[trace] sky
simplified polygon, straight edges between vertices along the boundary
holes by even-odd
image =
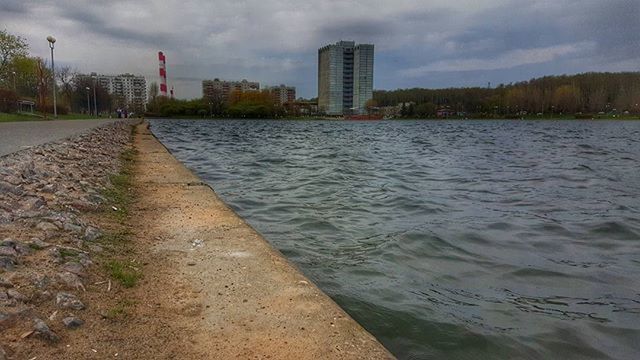
[[[285,84],[297,87],[298,96],[309,98],[317,96],[317,49],[343,39],[375,44],[374,89],[469,87],[522,81],[546,75],[572,74],[590,71],[640,71],[640,0],[323,0],[174,0],[96,1],[64,0],[0,0],[0,27],[28,40],[32,55],[49,57],[47,34],[57,37],[55,56],[56,65],[69,66],[78,71],[108,74],[129,73],[144,75],[148,82],[159,81],[157,53],[160,49],[166,54],[169,87],[174,86],[177,98],[201,97],[201,81],[205,79],[248,80],[259,81],[262,86]]]

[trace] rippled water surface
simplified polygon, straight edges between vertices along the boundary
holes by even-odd
[[[390,121],[371,122],[291,121],[227,121],[155,120],[151,128],[172,153],[217,190],[221,197],[401,359],[446,358],[457,359],[640,358],[640,122],[554,121]]]

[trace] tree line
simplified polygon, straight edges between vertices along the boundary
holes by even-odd
[[[17,101],[22,99],[34,101],[38,110],[44,113],[53,113],[53,108],[52,92],[53,93],[52,71],[48,60],[29,54],[29,45],[22,37],[11,34],[4,30],[0,30],[0,112],[17,112]],[[105,112],[111,112],[115,107],[124,105],[124,100],[113,96],[97,82],[95,78],[79,73],[68,67],[56,67],[55,78],[57,89],[57,110],[59,114],[73,113],[95,113],[94,105],[97,105],[98,113]]]
[[[549,76],[511,84],[502,84],[494,88],[483,88],[479,87],[465,88],[431,89],[418,88],[393,90],[389,91],[381,90],[374,91],[374,99],[379,107],[400,105],[403,117],[436,117],[439,111],[446,109],[457,116],[498,117],[532,115],[549,115],[626,114],[640,114],[640,72],[623,72],[621,73],[587,73],[575,75]]]
[[[158,95],[158,87],[156,82],[150,84],[149,93],[149,101],[146,115],[150,116],[173,117],[178,116],[192,117],[190,116],[205,117],[232,118],[276,118],[281,117],[288,113],[286,108],[274,102],[271,92],[268,90],[245,92],[231,92],[228,96],[224,97],[221,93],[215,93],[211,96],[207,96],[198,99],[186,100],[173,99]]]

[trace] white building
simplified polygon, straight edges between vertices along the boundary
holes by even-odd
[[[335,44],[324,46],[318,50],[318,105],[320,111],[330,115],[361,114],[366,113],[365,105],[373,96],[373,79],[374,45],[368,44],[356,44],[352,41],[341,41]]]
[[[138,76],[131,74],[123,74],[119,75],[96,75],[97,83],[111,94],[113,98],[115,107],[128,107],[130,111],[141,112],[145,110],[147,102],[147,92],[146,79],[142,76]]]

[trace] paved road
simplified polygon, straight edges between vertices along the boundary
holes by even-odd
[[[0,157],[29,147],[67,138],[74,135],[79,134],[104,124],[116,121],[118,119],[100,119],[98,120],[72,120],[38,121],[10,122],[0,123]]]

